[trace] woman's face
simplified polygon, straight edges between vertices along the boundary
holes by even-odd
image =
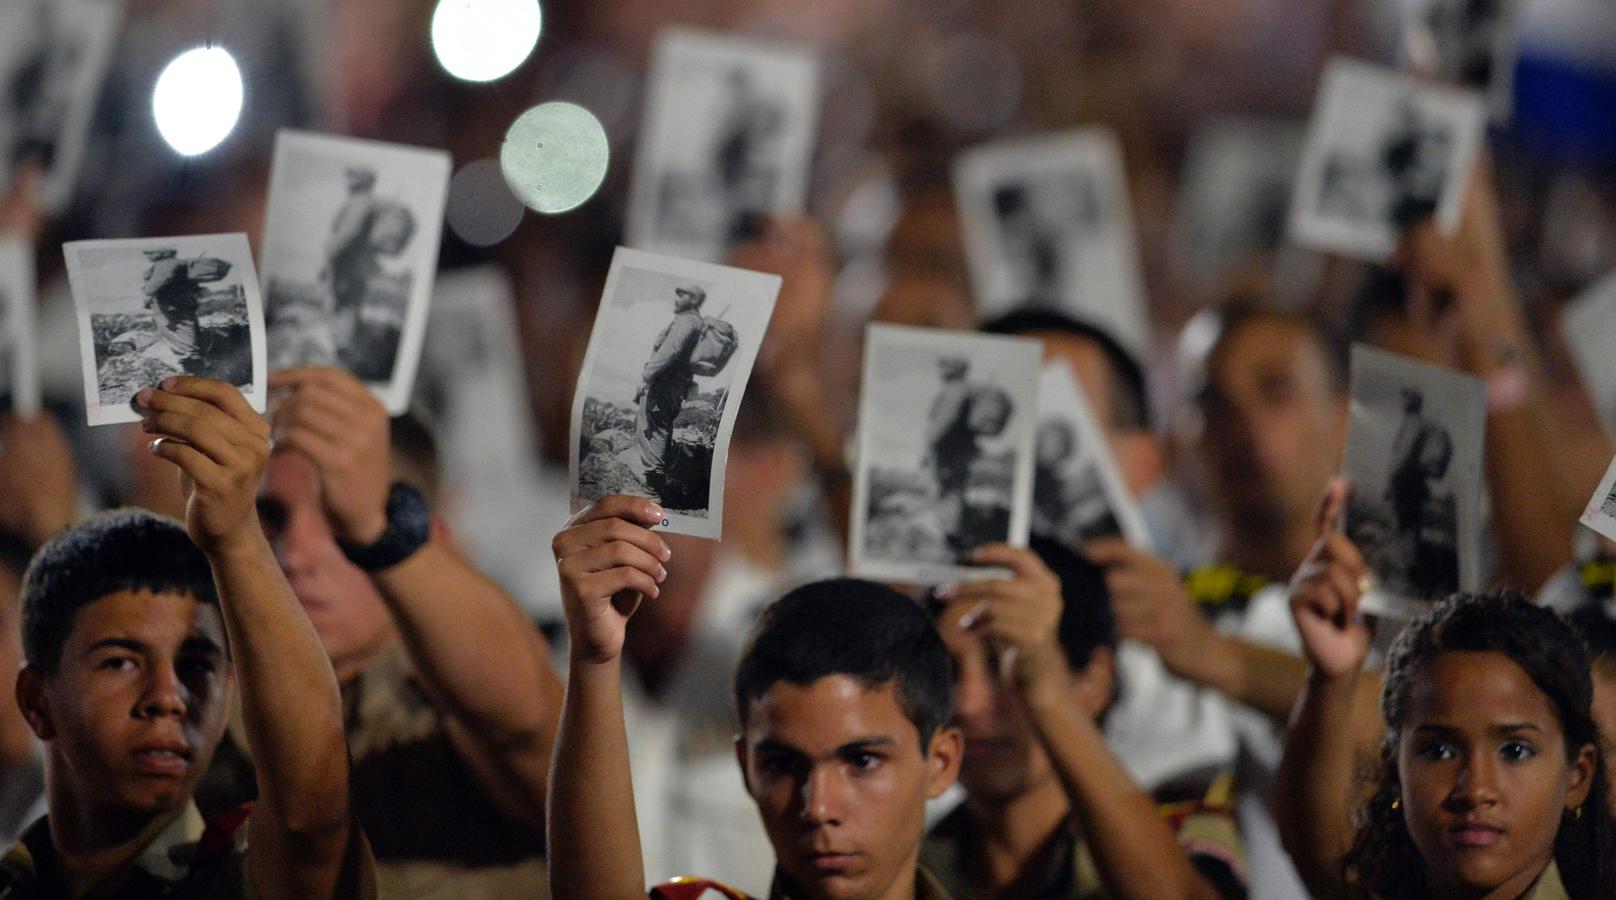
[[[1595,764],[1595,748],[1582,746],[1568,763],[1564,734],[1552,702],[1520,667],[1502,653],[1487,651],[1451,651],[1438,656],[1412,691],[1408,718],[1400,731],[1397,758],[1404,818],[1409,834],[1425,863],[1430,887],[1444,897],[1477,893],[1513,897],[1525,892],[1553,859],[1554,842],[1563,817],[1587,800]]]

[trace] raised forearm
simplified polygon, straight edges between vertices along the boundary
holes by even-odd
[[[1076,706],[1069,695],[1029,700],[1035,728],[1069,796],[1078,823],[1108,889],[1108,896],[1149,900],[1160,898],[1217,897],[1216,889],[1197,872],[1173,832],[1150,798],[1138,788],[1109,750],[1097,725]]]
[[[1191,652],[1176,653],[1164,660],[1175,675],[1219,692],[1278,721],[1284,721],[1294,707],[1303,685],[1307,669],[1306,662],[1298,656],[1226,635],[1211,633]]]
[[[547,845],[551,896],[557,900],[639,900],[645,896],[645,879],[635,810],[621,694],[621,657],[599,664],[572,661],[551,772]]]
[[[428,694],[461,729],[456,730],[475,746],[475,770],[494,775],[493,792],[510,799],[510,791],[520,791],[520,801],[501,804],[519,819],[537,821],[542,810],[548,764],[563,692],[542,636],[504,591],[446,546],[431,541],[406,560],[373,576],[397,623],[414,668]]]
[[[1361,745],[1362,732],[1355,734],[1355,709],[1360,691],[1359,675],[1332,679],[1312,672],[1304,688],[1294,720],[1285,738],[1283,755],[1275,777],[1273,811],[1283,845],[1312,893],[1319,896],[1339,896],[1344,889],[1340,867],[1353,841],[1352,810],[1354,802],[1353,774],[1356,748]]]

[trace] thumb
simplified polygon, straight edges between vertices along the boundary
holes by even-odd
[[[1331,479],[1320,502],[1315,519],[1316,536],[1322,537],[1339,529],[1350,488],[1345,478],[1337,476]]]

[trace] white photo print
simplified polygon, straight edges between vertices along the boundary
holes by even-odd
[[[1517,0],[1404,0],[1404,52],[1412,68],[1485,95],[1494,119],[1507,119],[1512,103],[1514,67],[1518,53],[1518,28],[1522,3]]]
[[[849,559],[852,572],[857,576],[919,584],[936,584],[996,576],[1002,570],[967,565],[971,554],[986,543],[1003,542],[1024,547],[1030,531],[1034,444],[1042,350],[1034,339],[873,324],[867,329],[862,378]]]
[[[60,213],[70,202],[97,100],[123,17],[123,4],[117,0],[10,0],[0,5],[0,187],[11,181],[19,165],[30,162],[42,169],[39,202],[46,213]]]
[[[713,539],[721,536],[728,447],[744,391],[782,284],[778,276],[619,248],[614,256],[574,398],[569,467],[573,510],[608,495],[643,496],[656,502],[666,511],[664,530]]]
[[[1616,459],[1613,459],[1579,521],[1609,540],[1616,541]]]
[[[37,415],[41,403],[36,343],[35,309],[36,299],[34,248],[30,242],[14,236],[0,234],[0,410],[9,410],[26,419]]]
[[[1071,367],[1064,362],[1054,362],[1043,367],[1038,392],[1038,421],[1035,445],[1031,531],[1075,548],[1088,540],[1121,536],[1139,548],[1148,546],[1148,535],[1142,516],[1122,480],[1108,442]]]
[[[1405,228],[1430,216],[1444,234],[1457,229],[1467,180],[1482,141],[1485,115],[1479,95],[1470,91],[1423,83],[1410,76],[1360,61],[1337,57],[1325,68],[1290,210],[1291,235],[1298,244],[1373,262],[1385,261],[1394,251]]]
[[[395,416],[407,408],[421,349],[436,268],[450,168],[447,152],[332,136],[281,130],[276,140],[263,245],[264,281],[271,370],[311,364],[343,366],[365,382]]]
[[[1480,585],[1481,473],[1485,420],[1485,391],[1482,382],[1470,376],[1361,345],[1352,346],[1350,416],[1343,471],[1351,487],[1343,530],[1360,550],[1372,574],[1373,587],[1363,600],[1366,612],[1403,618],[1417,614],[1423,604],[1460,590],[1473,590]]]
[[[1220,285],[1273,259],[1286,245],[1286,222],[1306,131],[1306,122],[1281,119],[1216,119],[1195,131],[1188,149],[1174,224],[1175,259],[1188,282]]]
[[[763,217],[774,212],[797,212],[805,207],[818,120],[820,62],[805,48],[731,35],[721,35],[676,28],[664,32],[655,45],[630,192],[626,239],[635,248],[707,260],[719,259],[727,247],[756,235]]]
[[[1611,435],[1616,438],[1616,354],[1612,354],[1612,339],[1616,334],[1616,273],[1612,273],[1583,292],[1564,312],[1561,327],[1584,386],[1600,420]]]
[[[1136,353],[1149,347],[1147,309],[1120,144],[1108,128],[1087,129],[997,142],[967,150],[955,164],[954,179],[978,314],[987,319],[1017,308],[1058,309],[1101,326]]]
[[[71,242],[63,245],[79,327],[81,358],[88,422],[91,426],[139,421],[130,403],[136,392],[177,374],[221,379],[240,388],[255,410],[263,412],[266,378],[263,312],[252,257],[244,234],[227,234]]]

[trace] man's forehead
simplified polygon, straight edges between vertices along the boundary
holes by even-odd
[[[772,684],[750,707],[744,733],[749,744],[768,743],[790,747],[810,756],[826,756],[849,744],[881,740],[914,745],[918,740],[918,730],[903,709],[895,679],[874,686],[844,673],[825,676],[805,686],[782,680]]]
[[[66,644],[85,647],[105,639],[117,637],[137,639],[156,647],[175,646],[193,638],[202,638],[222,647],[224,643],[224,627],[218,607],[200,601],[191,594],[178,591],[124,590],[108,594],[77,609]]]

